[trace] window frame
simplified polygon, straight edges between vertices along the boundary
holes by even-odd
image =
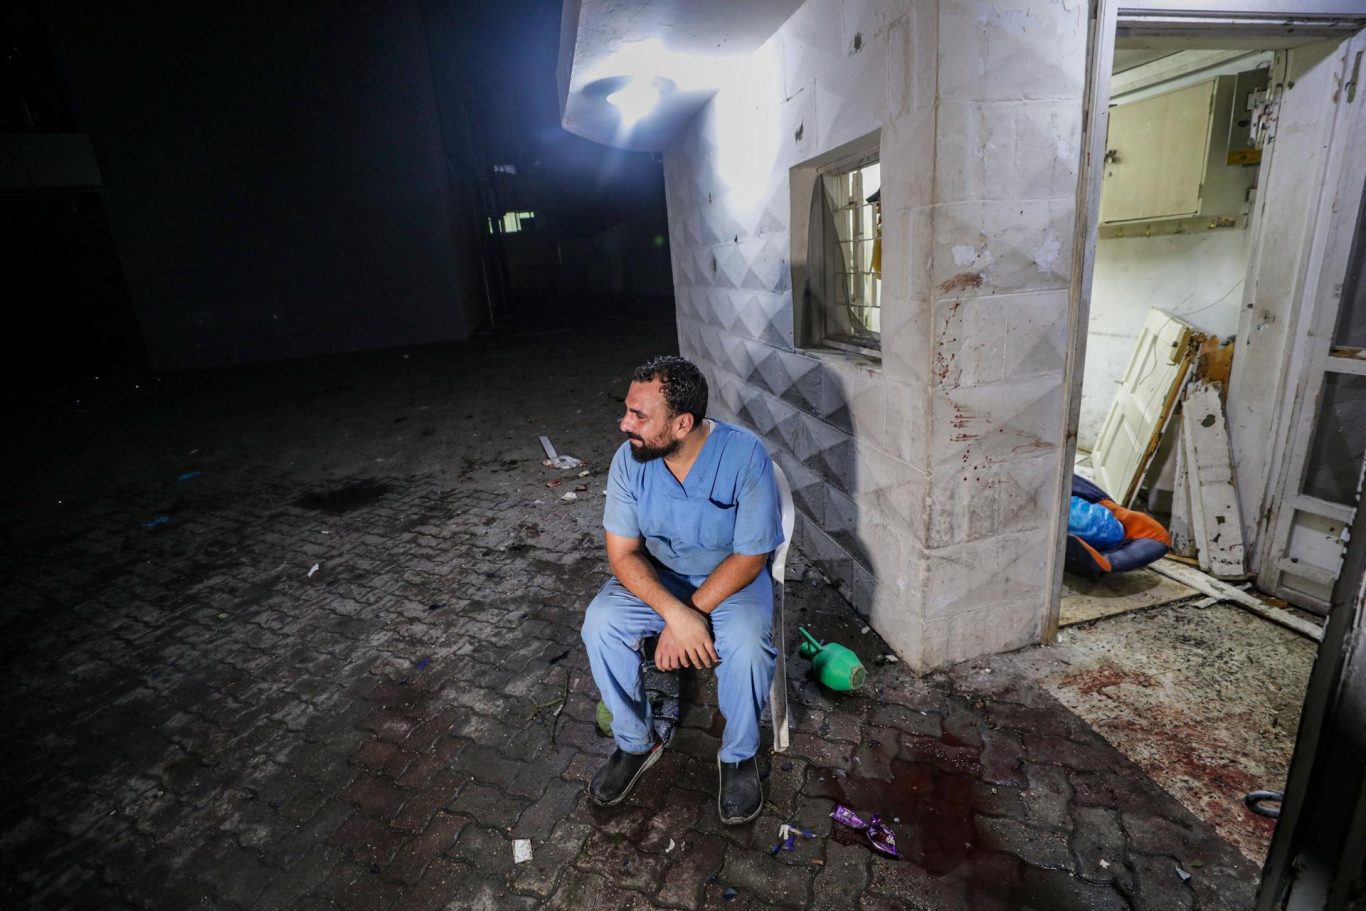
[[[815,278],[811,272],[812,260],[820,252],[811,248],[817,186],[824,192],[823,211],[829,222],[815,227],[819,244],[828,245],[822,232],[833,230],[839,239],[827,181],[882,162],[879,130],[815,158],[791,168],[789,178],[792,211],[791,256],[795,347],[808,350],[822,350],[860,356],[876,362],[881,360],[881,306],[882,300],[881,271],[858,269],[859,263],[841,268],[848,260],[834,264],[835,272],[831,274],[828,258],[820,254],[820,265],[827,271],[823,277]],[[841,276],[870,275],[876,281],[874,303],[870,305],[839,304],[827,291]],[[832,309],[843,306],[852,310],[856,305],[876,309],[878,329],[871,338],[841,332]],[[871,209],[873,232],[870,236],[835,240],[842,252],[848,244],[869,243],[868,267],[876,260],[873,253],[881,236],[880,202],[857,206]],[[846,297],[853,298],[852,289],[846,285]]]

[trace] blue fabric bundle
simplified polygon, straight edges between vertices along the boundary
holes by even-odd
[[[1097,550],[1101,552],[1114,547],[1125,541],[1125,528],[1109,509],[1098,503],[1092,503],[1078,496],[1072,496],[1070,501],[1068,533],[1078,537]]]

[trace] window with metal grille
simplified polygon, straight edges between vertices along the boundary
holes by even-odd
[[[880,209],[880,164],[875,160],[863,162],[850,169],[823,175],[822,182],[830,204],[841,257],[826,265],[843,292],[826,314],[825,342],[878,350],[880,343],[881,240]]]
[[[881,235],[880,166],[875,150],[819,168],[812,176],[810,209],[807,223],[804,283],[797,321],[800,343],[812,347],[832,347],[874,357],[880,357]]]

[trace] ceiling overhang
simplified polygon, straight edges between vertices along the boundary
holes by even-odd
[[[1174,0],[1118,0],[1116,39],[1131,48],[1151,46],[1144,39],[1167,41],[1170,48],[1184,38],[1186,47],[1246,46],[1249,41],[1268,47],[1267,40],[1283,39],[1282,46],[1348,35],[1366,25],[1366,0]]]
[[[569,131],[605,145],[643,151],[663,151],[675,133],[714,95],[735,61],[752,53],[802,4],[800,0],[565,0],[562,13],[560,53],[557,75],[562,125]],[[606,98],[629,80],[649,81],[661,91],[654,109],[634,124],[627,123],[619,110]]]

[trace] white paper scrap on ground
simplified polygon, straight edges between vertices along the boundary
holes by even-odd
[[[560,499],[566,501],[574,501],[578,499],[577,493],[571,491],[564,494]]]
[[[513,845],[514,859],[514,863],[518,864],[532,860],[532,851],[530,839],[515,839]]]
[[[320,563],[315,563],[310,568],[307,573],[307,577],[310,578],[319,571],[320,567]]]
[[[561,469],[569,469],[582,467],[584,463],[580,460],[574,457],[566,455],[559,455],[547,435],[540,435],[539,440],[547,457],[543,462],[544,466]]]

